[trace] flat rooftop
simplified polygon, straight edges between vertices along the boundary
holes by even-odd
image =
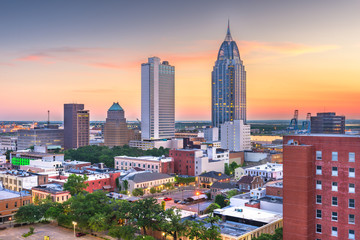
[[[19,192],[11,191],[6,189],[2,189],[1,191],[0,189],[0,200],[10,199],[15,198],[17,198],[21,196],[27,196],[30,195],[22,192],[21,195]]]
[[[315,134],[299,134],[291,135],[287,135],[287,137],[296,136],[302,136],[319,137],[345,137],[356,138],[360,138],[360,135],[348,134],[317,134],[313,133]],[[284,143],[285,145],[285,142]]]
[[[282,219],[282,214],[255,208],[242,206],[243,207],[227,207],[222,209],[218,209],[214,210],[214,213],[217,214],[228,216],[236,218],[243,219],[251,220],[264,223],[269,223],[277,220]]]
[[[279,171],[282,171],[283,169],[283,164],[269,163],[265,164],[252,167],[247,168],[244,170],[264,171],[269,172]]]
[[[172,160],[172,158],[170,157],[163,157],[147,156],[134,157],[128,156],[118,156],[114,157],[117,159],[121,159],[136,160],[142,160],[158,162],[160,161],[163,162],[171,162]]]

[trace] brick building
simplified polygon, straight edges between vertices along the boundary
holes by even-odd
[[[157,172],[162,173],[169,174],[174,173],[174,160],[170,157],[164,157],[144,156],[138,157],[120,156],[116,156],[114,159],[115,163],[114,164],[115,168],[119,170],[128,170],[135,167],[141,168],[147,171]]]
[[[238,182],[237,183],[238,186],[240,191],[247,192],[248,192],[253,189],[262,187],[264,183],[262,177],[258,176],[242,176]]]
[[[30,194],[22,193],[17,192],[4,189],[0,185],[0,223],[5,223],[14,220],[14,216],[16,212],[21,206],[32,203],[32,198]]]
[[[202,188],[209,188],[216,182],[230,182],[231,178],[227,175],[220,172],[212,171],[211,172],[207,172],[200,175],[197,178],[198,185]]]
[[[319,239],[323,240],[344,239],[359,239],[360,233],[360,215],[357,210],[358,204],[360,201],[360,187],[359,183],[360,171],[360,165],[355,163],[360,160],[360,136],[342,135],[336,135],[313,134],[304,136],[299,135],[293,136],[284,136],[284,179],[283,184],[284,206],[284,239]]]
[[[39,200],[41,200],[46,199],[49,195],[53,202],[57,202],[62,203],[68,200],[71,196],[69,191],[64,191],[61,185],[57,184],[46,184],[44,185],[43,185],[32,188],[32,196],[34,200],[36,196]]]

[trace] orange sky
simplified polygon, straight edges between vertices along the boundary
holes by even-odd
[[[151,21],[147,22],[143,19],[128,21],[115,19],[124,16],[113,13],[101,15],[104,19],[93,19],[89,8],[78,18],[69,15],[69,20],[59,13],[58,19],[50,19],[46,26],[45,16],[35,14],[38,9],[23,9],[24,13],[34,11],[34,16],[18,20],[13,15],[0,16],[0,24],[6,22],[11,24],[5,29],[0,59],[1,99],[0,106],[0,120],[47,120],[47,110],[51,111],[51,120],[63,120],[63,104],[71,102],[84,103],[86,108],[90,110],[91,120],[105,120],[107,109],[115,102],[119,102],[129,120],[140,118],[140,106],[141,98],[140,73],[141,63],[147,61],[147,57],[157,56],[175,66],[176,96],[176,120],[210,120],[211,71],[216,59],[218,49],[225,36],[227,17],[231,18],[231,32],[238,45],[247,73],[247,116],[249,120],[268,119],[290,119],[295,109],[299,110],[301,119],[305,118],[307,112],[333,111],[339,114],[346,115],[347,119],[360,119],[360,67],[360,35],[358,30],[359,14],[355,15],[357,5],[345,4],[340,7],[333,0],[325,11],[321,3],[316,3],[304,19],[301,11],[287,3],[283,6],[292,11],[274,13],[270,16],[265,7],[260,11],[258,4],[246,3],[247,11],[239,6],[218,15],[214,14],[213,8],[225,7],[221,5],[215,6],[205,6],[201,16],[184,14],[182,9],[169,13],[168,21],[156,20],[158,26],[152,29]],[[250,21],[246,11],[257,15]],[[97,21],[106,21],[105,25],[97,26]],[[143,18],[150,17],[143,12]],[[14,21],[20,21],[19,25],[15,25]],[[46,14],[57,15],[51,11]],[[334,15],[341,11],[341,16]],[[242,11],[239,15],[235,10]]]

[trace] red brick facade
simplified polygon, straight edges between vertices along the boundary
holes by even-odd
[[[118,178],[119,177],[121,173],[119,172],[115,173],[109,173],[110,177],[109,178],[105,178],[94,180],[90,180],[85,182],[89,184],[88,186],[85,190],[91,193],[97,190],[103,190],[110,191],[114,191],[116,187],[116,178]]]
[[[283,183],[284,193],[284,239],[319,239],[323,240],[344,239],[360,239],[360,215],[357,209],[360,205],[360,165],[356,163],[360,160],[360,137],[356,136],[334,135],[316,135],[304,136],[284,136],[284,179]],[[353,183],[355,186],[354,193],[351,193],[349,188]],[[349,202],[354,200],[354,207],[349,206]],[[350,160],[350,155],[354,156],[354,161]],[[354,171],[353,176],[349,174]],[[290,143],[289,140],[295,140]],[[351,220],[354,216],[354,221]]]
[[[274,196],[283,197],[283,189],[282,187],[270,186],[266,186],[266,195]]]
[[[184,175],[195,176],[195,151],[179,150],[170,150],[169,152],[170,158],[171,156],[174,160],[174,172],[179,175]]]

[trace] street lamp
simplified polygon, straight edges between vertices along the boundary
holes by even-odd
[[[77,222],[73,221],[72,222],[72,223],[74,227],[74,237],[76,237],[75,228],[77,224]]]
[[[197,213],[199,217],[199,198],[197,199],[198,203],[198,210]],[[199,196],[200,194],[200,193],[198,190],[196,193],[196,196]]]

